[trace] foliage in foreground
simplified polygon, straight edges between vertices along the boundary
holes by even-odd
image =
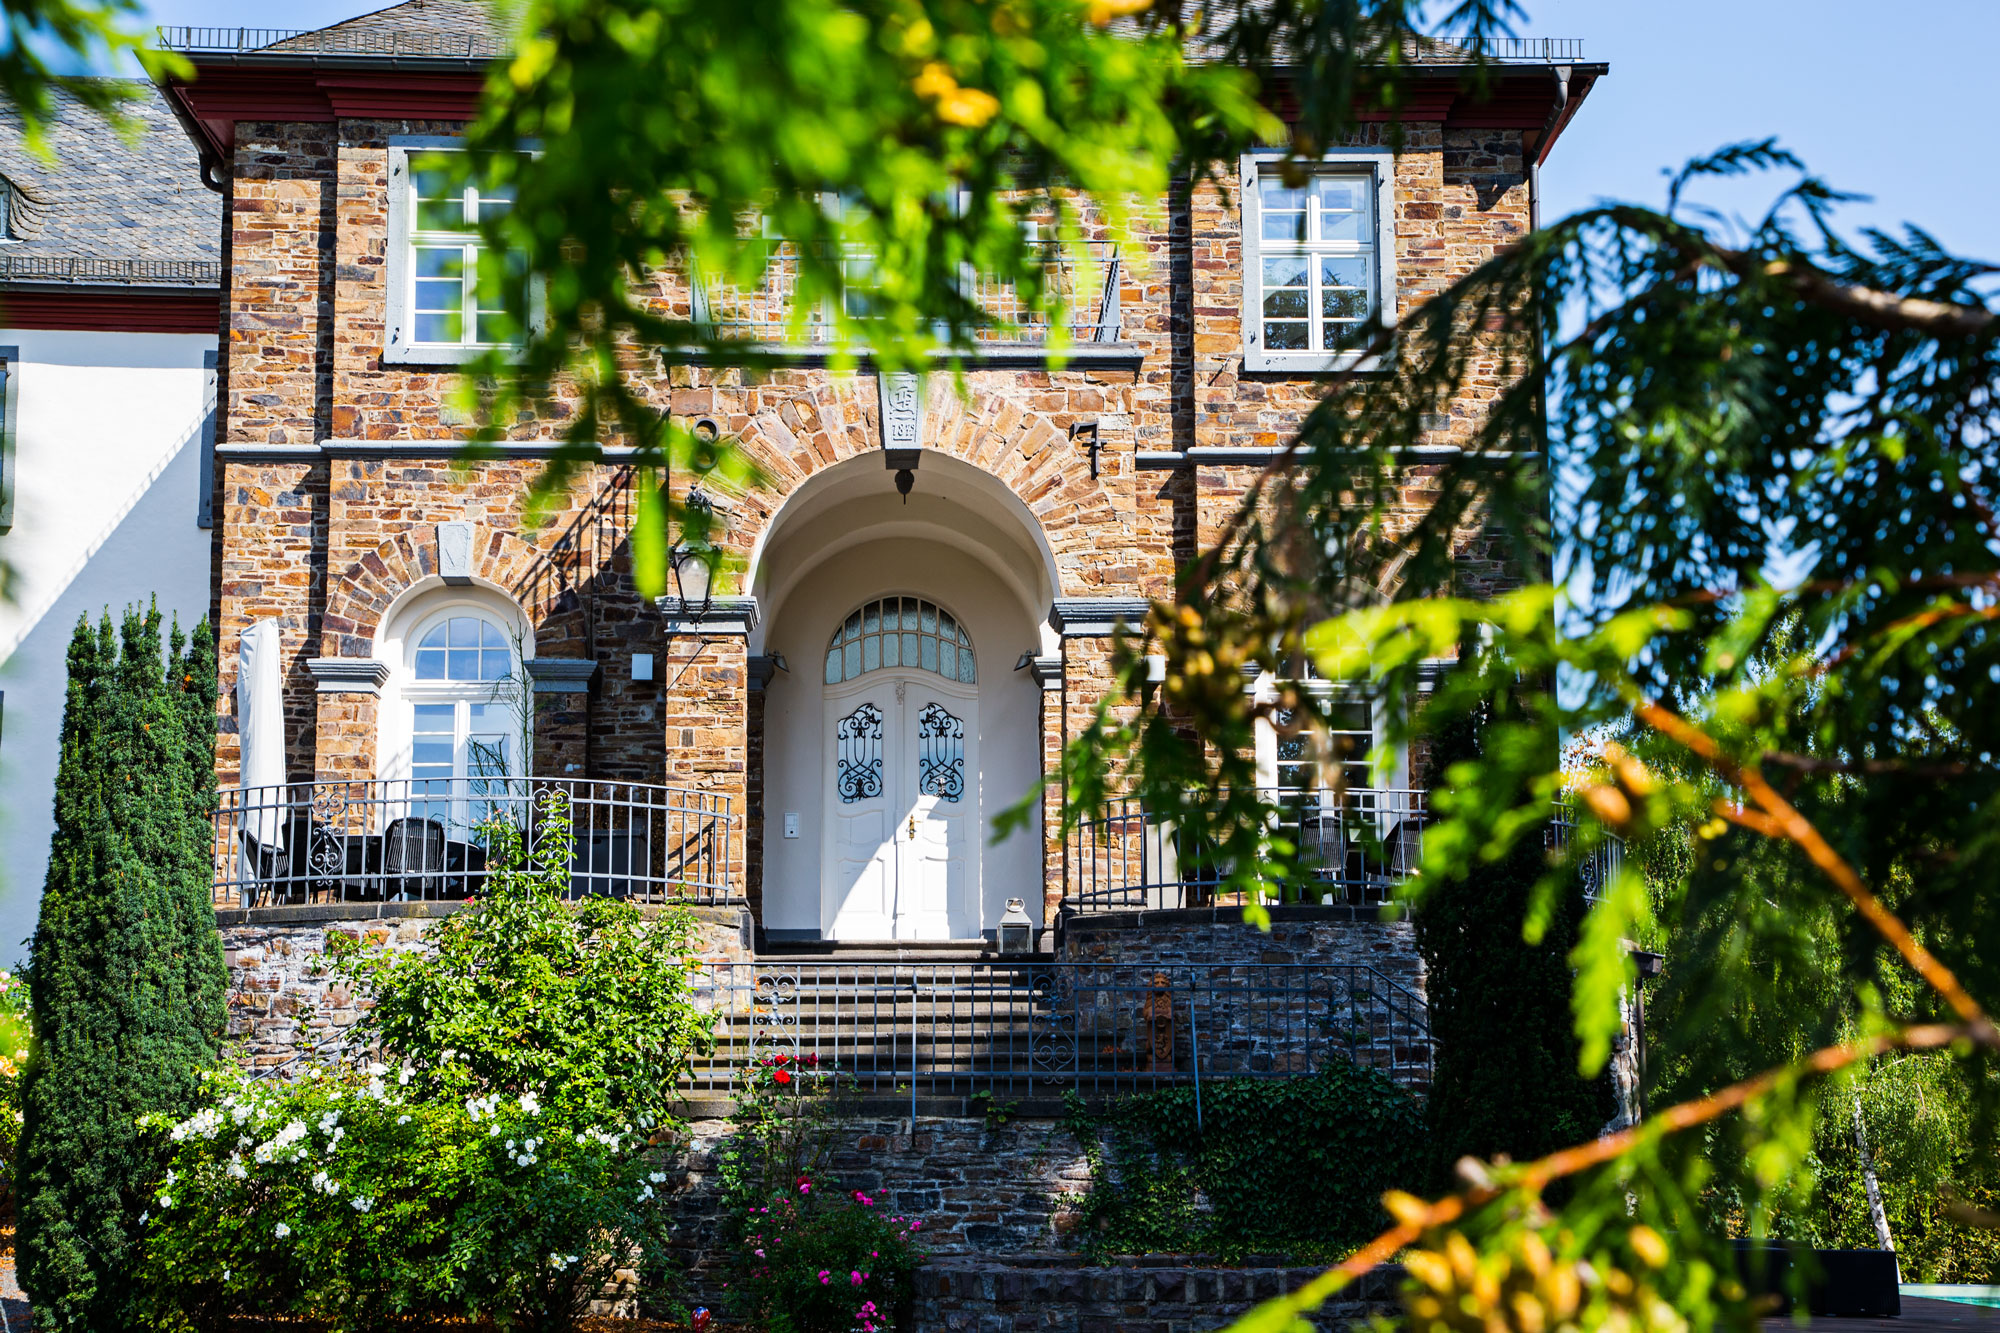
[[[699,968],[692,915],[673,907],[650,918],[637,904],[599,895],[566,904],[573,844],[568,807],[559,792],[537,798],[532,851],[512,824],[500,819],[481,828],[492,866],[483,893],[468,909],[441,920],[427,937],[434,947],[425,951],[368,950],[341,936],[333,964],[374,1000],[354,1037],[411,1066],[420,1091],[448,1100],[498,1093],[513,1097],[532,1092],[565,1120],[630,1122],[651,1132],[677,1123],[669,1110],[690,1057],[712,1046],[712,1022],[694,1003],[693,982]]]
[[[1311,1078],[1229,1079],[1201,1084],[1199,1117],[1192,1087],[1169,1087],[1121,1099],[1097,1114],[1072,1097],[1069,1123],[1091,1166],[1092,1188],[1078,1201],[1077,1239],[1084,1253],[1095,1257],[1155,1253],[1200,1254],[1235,1263],[1251,1255],[1284,1255],[1294,1262],[1324,1261],[1348,1253],[1381,1228],[1383,1192],[1415,1186],[1422,1180],[1427,1146],[1423,1110],[1414,1096],[1380,1073],[1334,1058]]]
[[[1469,874],[1441,878],[1428,886],[1414,926],[1425,969],[1435,1071],[1426,1107],[1431,1131],[1426,1185],[1448,1187],[1452,1166],[1463,1157],[1529,1159],[1600,1132],[1618,1111],[1608,1074],[1585,1077],[1578,1072],[1579,1045],[1568,1021],[1570,966],[1586,905],[1580,884],[1569,882],[1551,905],[1547,927],[1539,941],[1522,940],[1520,928],[1547,870],[1546,825],[1530,831],[1509,853]],[[1480,759],[1484,730],[1504,719],[1506,699],[1441,728],[1434,740],[1434,760],[1441,766]]]
[[[202,1108],[186,1120],[149,1116],[146,1129],[166,1146],[168,1166],[147,1202],[144,1256],[135,1273],[147,1328],[201,1329],[236,1311],[323,1319],[342,1330],[381,1330],[407,1319],[492,1317],[502,1328],[558,1330],[570,1327],[618,1270],[657,1265],[671,1227],[663,1196],[667,1176],[644,1136],[624,1127],[578,1122],[527,1096],[489,1094],[460,1102],[410,1093],[412,1070],[314,1066],[300,1082],[253,1081],[235,1072],[210,1074]]]
[[[108,616],[95,628],[81,621],[71,643],[50,860],[32,952],[34,1044],[24,1078],[18,1167],[20,1279],[42,1319],[57,1327],[126,1328],[143,1193],[159,1169],[157,1145],[138,1134],[137,1118],[147,1113],[186,1114],[196,1104],[198,1071],[215,1062],[223,1030],[226,972],[211,903],[215,657],[206,620],[186,639],[175,626],[163,660],[160,615],[129,609],[116,636]]]
[[[828,1161],[845,1112],[839,1071],[811,1056],[775,1055],[758,1060],[747,1072],[745,1090],[738,1103],[736,1139],[723,1152],[721,1172],[729,1215],[723,1242],[731,1305],[757,1327],[775,1333],[884,1333],[904,1326],[922,1250],[917,1242],[923,1221],[898,1214],[886,1203],[860,1190],[842,1189]]]
[[[1415,1243],[1448,1265],[1411,1289],[1418,1325],[1747,1325],[1757,1313],[1704,1228],[1721,1198],[1734,1225],[1758,1233],[1809,1201],[1819,1079],[1900,1050],[1945,1051],[1972,1106],[1970,1152],[1991,1156],[1995,1027],[1978,997],[2000,994],[2000,712],[1999,323],[1981,295],[1994,269],[1947,253],[1921,230],[1850,243],[1833,228],[1834,191],[1808,176],[1736,232],[1681,205],[1690,180],[1795,163],[1768,143],[1729,148],[1677,179],[1664,209],[1609,204],[1543,228],[1359,342],[1385,357],[1385,374],[1329,376],[1326,401],[1119,658],[1117,687],[1062,761],[1063,808],[1073,816],[1134,785],[1155,814],[1216,851],[1246,896],[1284,891],[1298,867],[1254,788],[1257,727],[1296,729],[1330,759],[1333,730],[1321,697],[1300,687],[1250,699],[1238,668],[1368,682],[1387,707],[1391,746],[1418,734],[1411,714],[1440,658],[1460,663],[1427,707],[1450,719],[1512,694],[1522,706],[1489,733],[1483,755],[1434,775],[1437,815],[1414,890],[1486,873],[1544,826],[1562,786],[1563,737],[1629,718],[1650,738],[1583,783],[1590,819],[1525,902],[1523,938],[1541,942],[1575,866],[1608,833],[1701,832],[1719,869],[1761,848],[1782,864],[1775,880],[1714,875],[1709,905],[1735,924],[1720,950],[1672,957],[1701,1004],[1677,1021],[1733,1036],[1769,995],[1807,1045],[1763,1066],[1764,1045],[1724,1043],[1686,1099],[1645,1127],[1524,1162],[1461,1163],[1457,1194],[1396,1201],[1398,1224],[1323,1279],[1257,1313],[1248,1326],[1281,1329],[1356,1273]],[[1007,280],[1029,266],[999,185],[1134,188],[1176,158],[1196,177],[1271,123],[1176,83],[1190,40],[1265,78],[1282,58],[1291,142],[1305,157],[1344,140],[1362,106],[1389,104],[1417,43],[1504,31],[1512,0],[1464,0],[1438,9],[1392,0],[1189,6],[1102,2],[891,9],[812,3],[775,26],[757,9],[716,9],[697,41],[667,19],[669,0],[541,0],[523,19],[542,39],[499,77],[483,132],[497,149],[542,137],[508,221],[550,289],[549,324],[518,380],[496,365],[495,422],[567,364],[590,384],[564,463],[590,455],[606,418],[628,416],[645,447],[659,439],[630,384],[692,343],[728,365],[753,362],[697,328],[650,326],[629,315],[629,273],[698,256],[754,282],[763,246],[736,243],[739,199],[800,249],[866,245],[890,279],[858,294],[882,365],[902,364],[937,324],[967,345],[955,265],[969,261]],[[1602,1070],[1633,977],[1626,940],[1693,935],[1694,918],[1654,920],[1647,888],[1630,872],[1607,883],[1573,949],[1572,1024],[1584,1077]],[[1808,895],[1833,904],[1841,1001],[1804,1022],[1804,1000],[1768,991],[1738,944],[1786,929],[1786,904]],[[1500,598],[1454,596],[1468,539],[1513,563],[1519,591]],[[658,94],[659,115],[614,125],[593,121],[583,91],[633,86]],[[823,189],[859,195],[873,219],[852,232],[817,221]],[[1925,983],[1907,1004],[1872,1002],[1868,983],[1907,968]],[[637,564],[658,571],[660,505],[642,505]],[[1549,1283],[1548,1300],[1503,1303],[1503,1270]],[[714,464],[717,456],[650,448],[641,461]],[[682,190],[731,205],[681,217]],[[1450,443],[1412,478],[1408,449]],[[945,217],[962,183],[973,201],[962,222]],[[851,145],[887,125],[894,151]],[[816,295],[844,305],[830,264]],[[1559,1211],[1544,1189],[1580,1177]],[[733,99],[710,117],[703,82]],[[526,325],[527,281],[510,299]]]
[[[693,1003],[693,927],[683,911],[648,920],[637,906],[599,898],[565,904],[573,845],[566,803],[554,792],[536,802],[534,850],[504,821],[484,826],[491,866],[483,894],[434,928],[435,950],[386,954],[349,943],[333,965],[367,991],[374,1008],[349,1041],[374,1044],[378,1062],[306,1066],[291,1083],[212,1075],[200,1111],[148,1121],[170,1159],[148,1194],[144,1294],[158,1327],[198,1327],[235,1313],[311,1316],[354,1330],[388,1327],[400,1318],[487,1317],[507,1328],[567,1329],[618,1270],[634,1270],[642,1306],[671,1310],[678,1286],[669,1262],[670,1099],[690,1054],[708,1046],[708,1022]]]

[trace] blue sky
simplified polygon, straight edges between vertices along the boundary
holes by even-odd
[[[1520,33],[1583,38],[1586,58],[1612,65],[1544,171],[1546,218],[1610,197],[1657,204],[1664,194],[1662,170],[1730,142],[1776,134],[1832,185],[1875,196],[1843,214],[1856,225],[1919,222],[1961,253],[2000,261],[2000,145],[1990,127],[1994,51],[2000,50],[2000,0],[1723,0],[1520,0],[1528,12]],[[383,6],[357,0],[154,0],[150,18],[161,24],[315,27]],[[1705,198],[1737,213],[1755,213],[1774,189],[1768,181],[1706,191]]]

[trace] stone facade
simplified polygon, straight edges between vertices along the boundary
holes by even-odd
[[[931,1263],[917,1274],[916,1327],[941,1333],[1193,1333],[1226,1328],[1259,1303],[1301,1287],[1321,1270],[1267,1266],[1216,1268],[1179,1256],[1147,1256],[1142,1260],[1107,1266],[1082,1265],[1071,1259],[945,1260]],[[1393,1266],[1372,1271],[1307,1318],[1322,1333],[1341,1333],[1395,1309],[1400,1270]]]
[[[369,657],[391,607],[438,579],[437,524],[474,524],[474,579],[520,606],[537,656],[598,664],[585,691],[538,698],[533,761],[538,772],[686,785],[730,799],[746,817],[727,858],[741,897],[763,892],[762,734],[749,684],[750,635],[671,621],[636,593],[629,572],[630,474],[613,464],[584,467],[539,523],[529,521],[525,497],[568,414],[563,390],[510,426],[511,456],[454,467],[455,442],[463,433],[448,368],[384,364],[391,136],[454,133],[458,122],[345,118],[334,122],[240,121],[230,171],[224,443],[219,447],[216,606],[225,651],[218,775],[226,786],[237,775],[231,644],[252,620],[275,619],[287,653],[288,770],[299,781],[381,776],[381,700],[365,691],[314,690],[309,659]],[[1138,214],[1121,254],[1122,360],[969,371],[960,394],[939,376],[925,399],[924,448],[974,466],[1021,502],[1046,550],[1055,597],[1170,598],[1175,570],[1222,523],[1255,473],[1230,466],[1141,471],[1139,451],[1272,447],[1288,439],[1320,393],[1314,376],[1242,373],[1239,310],[1244,279],[1237,201],[1211,188]],[[721,499],[724,546],[747,569],[785,503],[834,465],[879,451],[878,396],[872,373],[836,374],[806,362],[753,383],[736,371],[683,366],[641,388],[678,419],[712,421],[765,470],[766,485]],[[1398,307],[1405,311],[1526,232],[1531,210],[1523,131],[1412,123],[1395,161]],[[1108,688],[1104,636],[1063,638],[1060,679],[1042,707],[1041,765],[1048,767]],[[1514,577],[1498,554],[1473,540],[1466,549],[1466,588],[1492,592]],[[1045,840],[1043,885],[1009,885],[1052,915],[1064,892],[1061,846]],[[1420,444],[1463,440],[1481,409],[1478,395],[1437,421]],[[681,309],[688,293],[663,275],[657,299]],[[1087,426],[1101,445],[1094,472],[1074,431]],[[1422,503],[1426,469],[1410,474],[1411,504]],[[653,679],[636,679],[637,654],[653,656]],[[1055,826],[1054,793],[1044,798],[1043,828]]]
[[[426,911],[424,904],[390,904],[383,915],[362,915],[352,908],[282,909],[245,922],[241,913],[224,913],[218,922],[229,973],[228,1030],[233,1058],[254,1068],[278,1068],[315,1049],[333,1052],[343,1049],[347,1032],[369,1007],[372,1001],[329,973],[326,957],[329,938],[339,933],[368,948],[410,952],[428,948],[427,936],[446,908]],[[750,949],[749,921],[740,910],[696,908],[698,954],[708,966],[698,979],[698,1003],[735,964],[747,963]]]
[[[1174,1007],[1175,1069],[1198,1070],[1203,1078],[1311,1071],[1332,1054],[1343,1054],[1417,1089],[1428,1088],[1431,1067],[1425,971],[1411,922],[1382,920],[1378,909],[1341,907],[1274,906],[1268,933],[1243,922],[1240,907],[1103,914],[1073,917],[1066,921],[1057,956],[1086,970],[1083,977],[1115,979],[1123,987],[1099,993],[1098,1007],[1131,1009],[1144,998],[1139,988],[1155,975],[1165,976]],[[1130,1014],[1104,1013],[1099,1026],[1107,1032],[1133,1026]]]
[[[1048,1113],[1025,1115],[997,1127],[968,1115],[891,1116],[865,1112],[843,1127],[829,1165],[843,1190],[861,1190],[901,1215],[921,1219],[928,1262],[918,1275],[914,1326],[928,1330],[1046,1330],[1050,1333],[1107,1333],[1114,1329],[1173,1331],[1221,1328],[1257,1302],[1294,1288],[1318,1271],[1266,1265],[1218,1267],[1191,1256],[1150,1256],[1107,1267],[1086,1263],[1076,1250],[1077,1205],[1092,1185],[1089,1162],[1064,1120]],[[727,1118],[699,1118],[692,1122],[687,1172],[677,1199],[686,1264],[697,1297],[721,1309],[721,1209],[714,1175],[718,1151],[735,1129]],[[1396,1272],[1379,1272],[1324,1312],[1322,1327],[1334,1329],[1391,1303]]]

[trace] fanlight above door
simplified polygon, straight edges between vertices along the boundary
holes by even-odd
[[[825,662],[824,683],[833,686],[881,669],[920,669],[960,683],[976,683],[975,659],[968,634],[950,613],[927,601],[912,597],[887,597],[872,601],[850,614],[831,639]]]

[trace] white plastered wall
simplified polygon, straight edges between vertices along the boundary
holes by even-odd
[[[6,693],[0,724],[0,963],[19,961],[34,927],[47,861],[69,638],[80,615],[93,618],[157,596],[162,614],[191,629],[209,605],[210,532],[198,525],[202,444],[210,375],[203,358],[217,348],[214,336],[0,329],[0,344],[19,349],[19,361],[10,367],[16,412],[14,523],[0,538],[0,557],[13,572],[13,594],[0,604],[0,689]]]

